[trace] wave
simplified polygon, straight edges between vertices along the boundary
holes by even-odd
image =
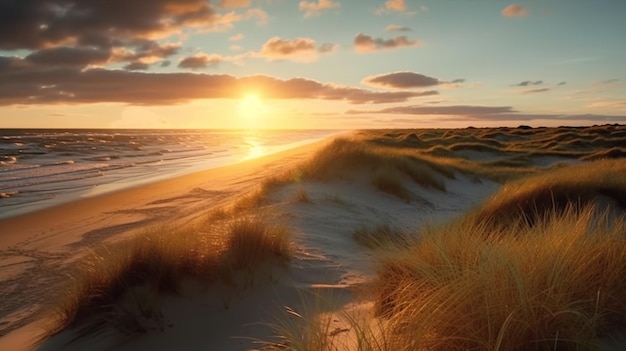
[[[8,198],[13,197],[19,194],[19,191],[13,191],[9,192],[0,192],[0,199],[4,198]]]
[[[0,157],[0,166],[10,166],[14,165],[17,161],[17,157],[13,156],[4,156]]]

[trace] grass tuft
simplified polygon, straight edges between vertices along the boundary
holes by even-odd
[[[568,350],[592,349],[594,340],[626,325],[614,323],[626,317],[626,282],[622,279],[626,271],[626,227],[623,220],[613,221],[599,215],[593,207],[578,209],[570,207],[567,211],[546,216],[532,227],[521,221],[515,226],[492,227],[478,222],[466,221],[442,227],[426,229],[421,238],[402,253],[394,252],[393,256],[382,257],[376,284],[378,312],[389,320],[387,335],[393,335],[396,350]]]
[[[375,187],[380,191],[388,193],[397,197],[408,203],[411,201],[411,195],[407,188],[404,186],[403,181],[401,177],[398,172],[388,168],[382,169],[382,168],[377,170],[374,174],[372,182]]]
[[[193,226],[155,228],[126,241],[98,248],[82,260],[71,274],[69,287],[65,285],[61,298],[52,305],[54,320],[50,335],[72,328],[76,333],[76,338],[107,332],[116,332],[126,335],[134,335],[156,329],[164,329],[164,324],[160,310],[163,295],[180,293],[182,282],[190,278],[204,285],[231,281],[235,271],[244,270],[251,272],[262,263],[282,263],[289,259],[290,253],[288,237],[289,231],[286,227],[273,224],[259,216],[242,218],[221,226],[208,224]]]
[[[603,198],[610,199],[623,208],[626,208],[626,176],[626,160],[604,160],[578,165],[553,169],[542,174],[527,178],[507,184],[474,214],[479,221],[504,223],[517,221],[523,219],[531,224],[547,214],[555,212],[559,213],[571,206],[581,208],[590,203],[598,203]]]

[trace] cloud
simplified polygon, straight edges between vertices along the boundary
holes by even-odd
[[[186,57],[181,60],[178,65],[179,68],[192,69],[203,69],[209,67],[214,67],[225,61],[224,57],[216,54],[211,54],[211,55],[203,53],[198,53],[191,56]]]
[[[132,62],[123,67],[126,70],[132,70],[130,71],[139,70],[148,70],[150,66],[149,64],[140,62]]]
[[[385,31],[390,32],[394,31],[403,32],[412,31],[412,29],[410,27],[398,25],[395,25],[391,24],[393,25],[388,25],[385,29]]]
[[[512,84],[512,86],[524,87],[543,84],[543,82],[542,80],[538,80],[536,81],[524,81],[517,84]]]
[[[253,9],[249,9],[245,14],[244,19],[248,20],[251,19],[256,19],[256,24],[259,25],[266,25],[269,21],[269,17],[268,13],[263,10],[259,8],[255,8]]]
[[[390,39],[374,38],[363,33],[359,33],[354,39],[354,43],[355,51],[364,53],[367,52],[374,52],[384,50],[394,49],[406,47],[417,47],[421,45],[421,42],[416,40],[411,40],[404,36],[400,36]]]
[[[405,11],[406,7],[405,2],[404,0],[387,0],[384,5],[385,9],[392,11],[402,12]]]
[[[73,66],[84,67],[91,64],[103,64],[109,61],[112,53],[108,50],[93,48],[79,48],[62,46],[62,47],[47,48],[36,51],[26,56],[26,60],[34,63],[43,65],[66,66]]]
[[[204,0],[153,0],[144,2],[124,0],[114,0],[100,1],[92,0],[78,1],[56,0],[4,0],[0,5],[0,50],[35,49],[71,44],[78,46],[95,46],[101,48],[109,48],[115,46],[122,46],[136,39],[153,39],[166,37],[176,34],[183,28],[211,28],[217,23],[224,22],[223,16],[215,12],[210,3]],[[239,20],[233,17],[228,20]]]
[[[521,93],[524,94],[530,94],[547,92],[551,90],[550,88],[539,88],[537,89],[530,89],[522,90]]]
[[[110,102],[140,105],[164,105],[185,103],[197,99],[231,98],[239,100],[243,91],[257,90],[266,98],[340,100],[356,104],[375,104],[405,102],[415,97],[438,95],[437,91],[415,92],[410,91],[382,92],[332,84],[326,84],[303,78],[296,78],[285,80],[267,76],[253,76],[237,78],[229,75],[213,75],[198,73],[151,73],[121,70],[93,69],[81,69],[73,67],[41,67],[16,57],[0,57],[0,79],[3,83],[0,87],[0,105],[69,104]],[[203,59],[199,63],[191,66],[202,66]]]
[[[135,50],[129,50],[125,48],[112,48],[113,56],[110,62],[119,62],[128,61],[135,62],[140,61],[146,63],[151,63],[174,55],[178,53],[181,47],[181,44],[166,44],[162,45],[153,41],[145,41],[141,44],[137,43],[135,45],[137,46]]]
[[[390,88],[402,89],[435,86],[441,82],[438,79],[412,72],[396,72],[392,73],[366,77],[361,81],[365,84]]]
[[[528,15],[528,10],[525,8],[517,4],[511,4],[502,10],[502,15],[506,17],[524,17]]]
[[[219,6],[227,8],[242,8],[249,7],[251,3],[251,0],[220,0],[219,5]]]
[[[263,45],[261,51],[255,55],[258,57],[262,57],[271,60],[282,59],[286,59],[298,62],[310,62],[315,61],[320,53],[324,54],[332,52],[337,48],[337,44],[325,43],[318,48],[316,47],[316,43],[313,39],[307,38],[298,38],[291,40],[284,40],[277,37],[272,37]]]
[[[617,122],[626,121],[626,115],[620,116],[585,114],[578,115],[560,114],[525,114],[515,110],[510,106],[477,106],[465,105],[435,106],[414,105],[410,106],[405,106],[366,111],[362,110],[352,110],[346,111],[346,114],[352,115],[367,114],[396,114],[422,116],[427,115],[445,116],[445,121],[494,121],[498,122],[515,121],[549,120],[578,121]],[[414,120],[404,119],[395,122],[415,122]]]
[[[457,79],[450,82],[441,81],[439,79],[413,72],[408,72],[404,71],[402,72],[396,72],[366,77],[362,81],[363,84],[387,88],[400,89],[421,88],[442,85],[449,85],[460,84],[464,82],[464,79]]]
[[[561,86],[566,85],[567,82],[566,81],[562,81],[558,83],[557,86]]]
[[[310,17],[319,15],[322,11],[340,7],[342,5],[338,2],[334,2],[331,0],[318,0],[317,2],[313,1],[309,2],[310,1],[300,1],[299,6],[299,10],[305,12],[304,17]]]
[[[329,53],[334,51],[338,49],[340,47],[336,44],[332,43],[324,43],[318,48],[318,52],[321,53]]]

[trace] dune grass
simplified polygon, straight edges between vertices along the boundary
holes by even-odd
[[[473,215],[480,221],[505,223],[509,221],[516,221],[523,219],[530,223],[547,214],[558,213],[571,206],[582,207],[592,202],[613,201],[626,209],[626,159],[617,160],[603,160],[555,169],[530,177],[507,184],[478,210]]]
[[[494,227],[475,221],[467,221],[425,230],[420,239],[403,251],[396,251],[381,259],[382,264],[375,283],[377,311],[389,321],[387,333],[394,336],[394,350],[587,350],[593,348],[593,341],[617,329],[623,331],[626,325],[614,323],[626,317],[626,282],[623,278],[626,273],[626,227],[623,220],[608,220],[590,206],[583,209],[571,207],[565,212],[551,213],[532,226],[522,221],[514,225]]]
[[[626,331],[626,229],[624,213],[626,206],[626,160],[605,160],[548,169],[508,183],[496,194],[477,209],[450,223],[428,227],[412,234],[386,225],[357,228],[353,233],[354,239],[362,245],[375,250],[381,265],[371,289],[379,319],[374,323],[348,317],[348,328],[354,333],[349,350],[597,350],[599,340]],[[293,350],[345,350],[345,339],[336,339],[331,326],[322,319],[307,318],[308,328],[302,327],[297,335],[291,329],[280,349]],[[474,165],[450,165],[447,158],[430,156],[432,161],[457,169],[478,167]],[[414,143],[427,143],[428,137],[410,136]],[[552,134],[551,130],[522,129],[527,132]],[[402,134],[389,133],[387,137],[402,138]],[[393,145],[400,153],[407,152],[403,148]]]
[[[335,140],[315,154],[310,160],[299,167],[298,172],[303,180],[322,180],[341,179],[360,171],[372,173],[382,170],[390,177],[398,178],[406,175],[416,183],[426,187],[430,187],[444,191],[446,186],[441,178],[449,178],[454,177],[454,169],[431,161],[421,159],[410,150],[406,150],[381,146],[368,142],[368,139],[346,139],[340,138]]]
[[[116,331],[126,335],[131,335],[165,327],[160,311],[160,301],[164,295],[181,293],[181,284],[188,278],[206,286],[219,282],[233,284],[232,278],[235,271],[244,271],[254,274],[255,268],[264,263],[280,264],[289,259],[290,253],[288,237],[289,231],[286,227],[274,224],[259,216],[240,218],[221,226],[213,226],[207,223],[192,226],[155,228],[138,235],[129,240],[96,249],[80,261],[75,271],[70,274],[71,284],[65,284],[59,301],[54,301],[52,308],[54,319],[51,329],[51,334],[67,329],[75,330],[77,337],[106,332]]]

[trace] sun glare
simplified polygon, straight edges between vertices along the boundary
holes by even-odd
[[[239,115],[246,120],[245,123],[250,123],[255,122],[254,125],[261,123],[261,121],[256,121],[268,113],[268,108],[260,97],[256,94],[248,94],[241,100],[238,106]]]

